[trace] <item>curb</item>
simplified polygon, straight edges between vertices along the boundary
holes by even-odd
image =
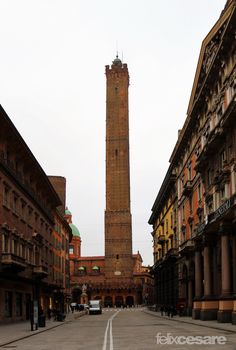
[[[87,311],[82,311],[78,314],[74,314],[74,319],[77,319],[87,314]]]
[[[232,334],[236,333],[236,329],[234,330],[226,330],[225,328],[214,326],[209,325],[204,323],[202,320],[203,324],[178,319],[166,317],[167,316],[161,316],[157,314],[154,313],[154,311],[144,310],[142,311],[144,312],[151,315],[155,317],[157,317],[161,319],[168,319],[166,320],[182,323],[196,325],[201,327],[214,329],[216,330],[220,330],[225,332],[232,333]]]
[[[36,335],[50,330],[61,326],[67,323],[70,323],[86,314],[86,313],[87,312],[83,311],[77,315],[74,315],[74,319],[68,320],[63,321],[58,324],[56,324],[44,329],[39,329],[36,331],[32,331],[32,333],[22,336],[20,336],[14,339],[6,341],[7,342],[1,343],[0,344],[0,348],[4,347],[5,346],[21,340],[31,337]]]

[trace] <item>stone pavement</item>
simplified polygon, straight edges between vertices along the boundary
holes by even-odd
[[[177,322],[186,323],[204,327],[212,328],[213,329],[222,330],[234,333],[236,333],[236,325],[232,325],[231,323],[219,323],[215,320],[209,321],[204,321],[192,319],[191,317],[179,316],[174,316],[173,318],[166,316],[161,316],[161,314],[162,313],[153,311],[146,309],[147,310],[143,310],[143,311],[156,317],[166,319]]]
[[[65,321],[61,322],[52,320],[46,320],[46,324],[45,327],[39,327],[38,330],[31,331],[31,326],[29,321],[20,322],[0,325],[0,348],[3,346],[7,345],[16,341],[19,340],[33,336],[36,334],[44,332],[50,329],[55,328],[61,326],[65,323],[71,322],[76,319],[86,314],[86,311],[77,311],[79,312],[70,313],[66,315],[66,317]]]

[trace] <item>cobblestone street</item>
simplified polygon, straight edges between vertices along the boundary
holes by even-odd
[[[85,315],[78,319],[71,318],[68,322],[60,323],[59,327],[52,328],[40,333],[25,339],[1,346],[2,349],[8,349],[27,350],[31,349],[38,350],[62,350],[92,349],[111,350],[115,349],[119,350],[128,349],[133,350],[138,349],[143,350],[160,348],[160,345],[164,349],[189,349],[193,347],[197,349],[206,349],[206,348],[231,350],[236,349],[236,330],[235,326],[224,324],[219,324],[215,321],[209,321],[203,322],[177,316],[172,319],[165,317],[161,317],[159,313],[152,312],[139,308],[132,308],[130,309],[104,309],[102,315]],[[190,336],[195,337],[210,337],[214,339],[225,337],[226,341],[225,345],[199,345],[184,344],[185,338]],[[170,335],[166,345],[164,337]],[[158,344],[157,334],[162,342]],[[8,327],[9,331],[14,328],[14,325]],[[181,337],[181,345],[176,337]],[[0,326],[0,334],[2,329]]]

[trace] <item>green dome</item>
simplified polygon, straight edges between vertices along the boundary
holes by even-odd
[[[82,266],[77,269],[79,270],[84,271],[85,269],[86,268]]]
[[[94,270],[99,270],[99,267],[97,266],[95,266],[91,269]]]
[[[65,215],[72,215],[70,211],[67,209],[65,211]]]
[[[80,233],[78,229],[75,225],[71,223],[70,226],[71,227],[73,236],[75,236],[80,237]]]

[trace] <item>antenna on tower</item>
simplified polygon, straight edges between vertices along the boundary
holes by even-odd
[[[116,56],[118,59],[118,40],[116,40]]]

